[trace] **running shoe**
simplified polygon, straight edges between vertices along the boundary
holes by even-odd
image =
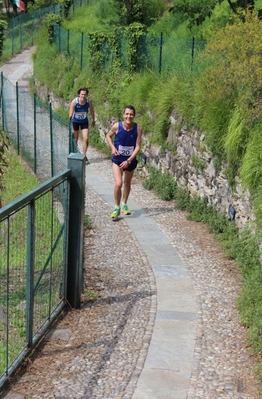
[[[120,214],[120,208],[119,207],[115,207],[111,215],[112,220],[113,219],[118,218],[118,217]]]
[[[130,215],[131,213],[131,212],[128,207],[127,204],[123,204],[122,207],[122,213],[126,215]]]

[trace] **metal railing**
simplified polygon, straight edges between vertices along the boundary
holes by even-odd
[[[16,367],[25,357],[28,351],[33,348],[48,326],[57,316],[65,302],[67,287],[67,274],[69,213],[70,171],[68,170],[55,177],[0,210],[0,311],[1,317],[0,324],[1,328],[0,349],[0,375],[8,377]]]
[[[82,289],[83,263],[83,238],[85,178],[85,157],[81,154],[69,154],[67,169],[11,203],[0,209],[0,354],[0,389],[4,386],[10,377],[39,341],[64,307],[67,302],[73,307],[79,307]]]

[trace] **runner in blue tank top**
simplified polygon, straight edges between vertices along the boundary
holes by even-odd
[[[81,128],[82,135],[83,141],[83,152],[85,155],[88,147],[89,124],[88,117],[88,111],[89,109],[92,117],[92,128],[95,124],[95,118],[93,106],[92,101],[88,97],[88,89],[84,87],[78,90],[78,97],[74,99],[71,103],[69,113],[69,117],[72,121],[72,125],[75,139],[76,143],[78,143],[79,133],[79,128]],[[88,163],[88,159],[86,157],[86,163]]]
[[[115,184],[114,189],[115,206],[111,216],[112,219],[118,218],[120,214],[120,204],[122,198],[122,205],[121,210],[123,214],[130,215],[131,213],[127,205],[127,201],[131,190],[131,182],[135,169],[137,166],[137,161],[136,157],[140,150],[141,146],[142,130],[141,126],[134,122],[135,112],[135,108],[130,105],[124,108],[123,117],[123,121],[114,124],[106,136],[108,144],[110,145],[112,152],[112,167]],[[124,184],[123,195],[122,194],[122,187]],[[114,137],[114,143],[113,140],[113,135]]]

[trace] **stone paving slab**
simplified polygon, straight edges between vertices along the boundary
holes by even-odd
[[[169,398],[186,399],[192,368],[192,363],[194,352],[196,321],[196,316],[189,320],[183,318],[171,319],[172,311],[176,311],[176,318],[180,313],[185,315],[187,304],[191,311],[191,318],[194,309],[196,309],[192,284],[181,259],[169,240],[154,221],[148,216],[134,200],[129,200],[129,206],[132,210],[132,214],[123,218],[132,231],[152,266],[155,275],[157,290],[157,309],[161,309],[163,318],[163,311],[168,312],[169,316],[166,320],[156,319],[148,354],[134,393],[134,399],[141,396],[146,399],[147,391],[153,392],[153,397],[157,399],[163,399],[163,390],[152,390],[152,383],[158,379],[159,373],[164,371],[166,376],[170,376],[170,373],[183,373],[183,380],[175,388],[176,396],[174,396],[174,384],[168,377],[161,385],[165,384],[164,394]],[[90,164],[87,169],[86,182],[100,195],[107,200],[111,197],[110,203],[114,204],[113,197],[113,187],[102,181],[101,176],[93,177],[97,175],[96,168]],[[165,273],[165,278],[161,271],[162,267],[164,272],[167,265],[169,267],[169,273]],[[171,268],[179,268],[179,273],[170,273]],[[148,374],[150,370],[150,380],[143,376]],[[187,275],[186,280],[182,275]]]

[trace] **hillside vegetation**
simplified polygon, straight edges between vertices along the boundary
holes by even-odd
[[[256,234],[252,235],[246,230],[239,239],[233,227],[223,233],[228,256],[237,260],[240,264],[244,281],[244,288],[239,304],[244,325],[249,327],[250,339],[255,352],[260,353],[262,349],[261,311],[262,307],[261,288],[262,280],[259,245],[261,241],[260,227],[262,220],[262,181],[261,156],[262,138],[260,133],[262,105],[262,25],[259,8],[260,2],[250,2],[251,8],[236,7],[246,2],[237,1],[233,2],[234,10],[227,1],[181,1],[166,3],[160,0],[145,2],[149,7],[145,18],[143,10],[134,7],[131,21],[125,10],[116,6],[123,2],[102,0],[85,7],[79,7],[69,18],[59,21],[50,15],[43,29],[34,60],[34,70],[38,85],[43,84],[57,95],[68,101],[75,97],[79,86],[89,86],[90,94],[101,123],[106,123],[113,115],[121,119],[123,105],[131,103],[137,108],[137,118],[149,140],[165,147],[171,113],[174,109],[181,114],[188,125],[193,125],[205,133],[206,144],[212,151],[216,166],[227,165],[226,175],[233,188],[236,176],[240,176],[246,188],[251,191],[256,215]],[[145,70],[137,72],[132,63],[135,59],[137,39],[144,34],[158,37],[161,33],[175,40],[188,40],[205,41],[206,45],[198,55],[196,62],[197,68],[184,64],[182,68],[161,74],[157,71]],[[52,36],[52,20],[61,23],[62,28],[74,33],[82,33],[90,38],[91,61],[80,68],[77,58],[66,54],[60,54],[56,45],[49,43]],[[127,49],[129,69],[123,69],[116,52],[110,69],[104,70],[99,61],[101,40],[113,47],[120,28],[131,44]],[[189,201],[188,194],[180,194],[180,200],[183,206]],[[222,226],[225,222],[216,215],[216,224]],[[195,202],[191,208],[203,208],[203,204]],[[67,118],[68,109],[57,110]],[[154,181],[159,181],[159,177],[154,176]]]

